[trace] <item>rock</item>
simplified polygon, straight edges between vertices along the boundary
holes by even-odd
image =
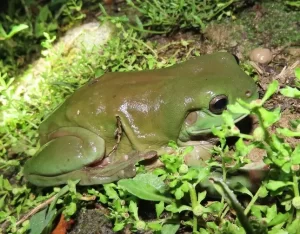
[[[269,49],[265,48],[254,48],[250,53],[250,59],[254,62],[256,62],[262,64],[268,64],[272,59],[272,53]]]

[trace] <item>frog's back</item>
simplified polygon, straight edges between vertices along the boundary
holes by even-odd
[[[79,126],[90,130],[101,136],[113,136],[116,128],[116,116],[125,113],[127,108],[135,108],[140,112],[147,111],[151,112],[155,102],[160,103],[160,88],[164,87],[168,84],[168,79],[172,79],[168,73],[163,73],[155,71],[130,72],[118,73],[108,73],[99,78],[93,80],[88,83],[73,93],[66,101],[53,111],[51,115],[42,123],[39,130],[42,142],[47,142],[47,135],[55,131],[61,127],[75,126]],[[144,110],[140,110],[143,105]]]
[[[66,102],[67,109],[66,113],[67,117],[78,124],[95,132],[100,135],[112,135],[116,128],[116,116],[122,115],[133,122],[136,118],[145,118],[149,115],[154,115],[156,111],[159,111],[161,106],[165,104],[163,91],[169,84],[169,80],[173,78],[167,73],[162,73],[155,71],[144,71],[142,72],[109,73],[88,83],[72,95]]]

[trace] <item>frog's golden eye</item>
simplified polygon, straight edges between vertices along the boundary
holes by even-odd
[[[221,114],[226,108],[228,103],[228,99],[227,96],[222,94],[223,95],[218,95],[216,96],[210,101],[209,106],[209,110],[214,114]]]

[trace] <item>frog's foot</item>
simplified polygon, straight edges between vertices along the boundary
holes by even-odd
[[[179,142],[179,145],[182,147],[193,146],[193,150],[186,154],[184,158],[185,162],[188,166],[204,166],[206,165],[205,161],[211,158],[212,154],[211,151],[213,148],[215,144],[215,141],[207,141],[201,140],[203,141],[195,141]]]

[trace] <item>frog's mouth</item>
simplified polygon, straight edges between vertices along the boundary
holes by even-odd
[[[206,116],[208,123],[204,123],[200,125],[200,128],[199,128],[196,123],[196,126],[187,127],[186,130],[187,134],[191,137],[190,138],[204,137],[208,139],[209,136],[213,138],[215,138],[216,137],[212,134],[212,130],[211,130],[213,126],[217,129],[221,129],[222,125],[224,122],[222,116],[218,115],[219,116]],[[236,123],[240,121],[245,118],[249,114],[234,114],[233,117],[234,121],[232,122]],[[214,124],[209,124],[212,123]]]

